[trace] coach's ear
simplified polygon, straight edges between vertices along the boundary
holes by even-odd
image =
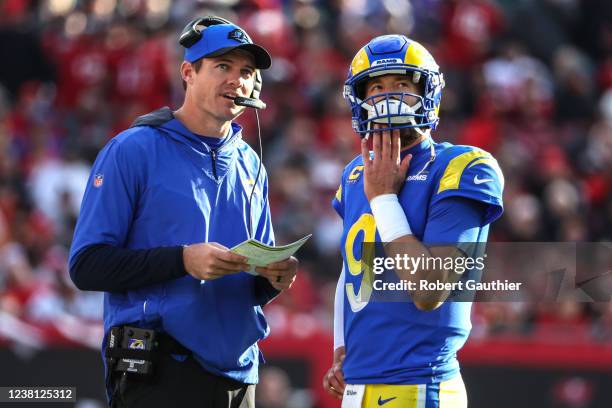
[[[193,64],[187,61],[183,61],[179,69],[180,73],[182,79],[186,84],[191,85],[194,83],[194,79],[196,72],[194,67]]]

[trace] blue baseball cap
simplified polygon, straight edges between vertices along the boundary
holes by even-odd
[[[262,47],[253,43],[251,39],[246,32],[236,25],[232,24],[216,24],[204,28],[201,32],[201,37],[192,45],[185,49],[184,60],[192,63],[202,58],[207,58],[220,56],[235,49],[242,49],[248,52],[253,56],[255,63],[256,69],[268,69],[271,65],[271,58],[268,52]]]

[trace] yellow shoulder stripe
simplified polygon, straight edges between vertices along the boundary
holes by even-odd
[[[335,197],[338,202],[342,202],[341,198],[342,196],[342,184],[340,184],[335,195]]]
[[[489,153],[482,150],[474,150],[459,155],[451,160],[449,162],[442,176],[437,193],[447,190],[454,189],[458,189],[462,174],[469,163],[476,159],[485,160],[493,160]]]

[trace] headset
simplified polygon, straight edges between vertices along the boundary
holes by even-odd
[[[212,25],[225,24],[234,24],[228,20],[217,16],[204,16],[206,17],[195,18],[185,26],[179,38],[179,44],[188,49],[202,38],[204,29]],[[266,104],[259,99],[263,83],[261,74],[259,69],[256,69],[253,91],[250,97],[235,97],[233,102],[237,105],[261,110],[266,108]],[[250,42],[253,42],[246,32],[244,32]]]
[[[266,104],[259,99],[263,83],[260,70],[256,68],[255,73],[254,87],[250,97],[237,97],[233,99],[236,105],[253,108],[255,113],[257,126],[259,147],[259,163],[255,179],[248,202],[249,212],[249,238],[254,239],[253,228],[252,200],[262,168],[263,156],[261,133],[258,111],[266,108]],[[228,20],[217,16],[205,16],[193,20],[185,26],[179,38],[179,44],[187,49],[192,46],[202,37],[204,29],[210,26],[220,24],[234,24]],[[243,31],[251,43],[252,41],[247,33]]]

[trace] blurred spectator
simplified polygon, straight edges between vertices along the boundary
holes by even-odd
[[[290,379],[286,373],[280,369],[275,367],[268,367],[263,369],[260,375],[260,382],[258,385],[256,396],[256,403],[259,408],[288,408],[289,400],[292,392]]]
[[[445,64],[460,69],[468,69],[482,62],[494,46],[493,42],[502,31],[506,23],[505,18],[495,3],[487,0],[452,0],[446,2],[442,12],[442,26],[445,30],[442,34],[443,51],[441,57]]]
[[[4,1],[0,6],[0,54],[5,58],[10,59],[10,63],[6,62],[0,65],[0,85],[7,90],[10,97],[14,102],[22,85],[29,81],[50,81],[54,79],[54,71],[49,60],[43,52],[40,36],[40,32],[35,29],[35,22],[27,12],[27,2]]]

